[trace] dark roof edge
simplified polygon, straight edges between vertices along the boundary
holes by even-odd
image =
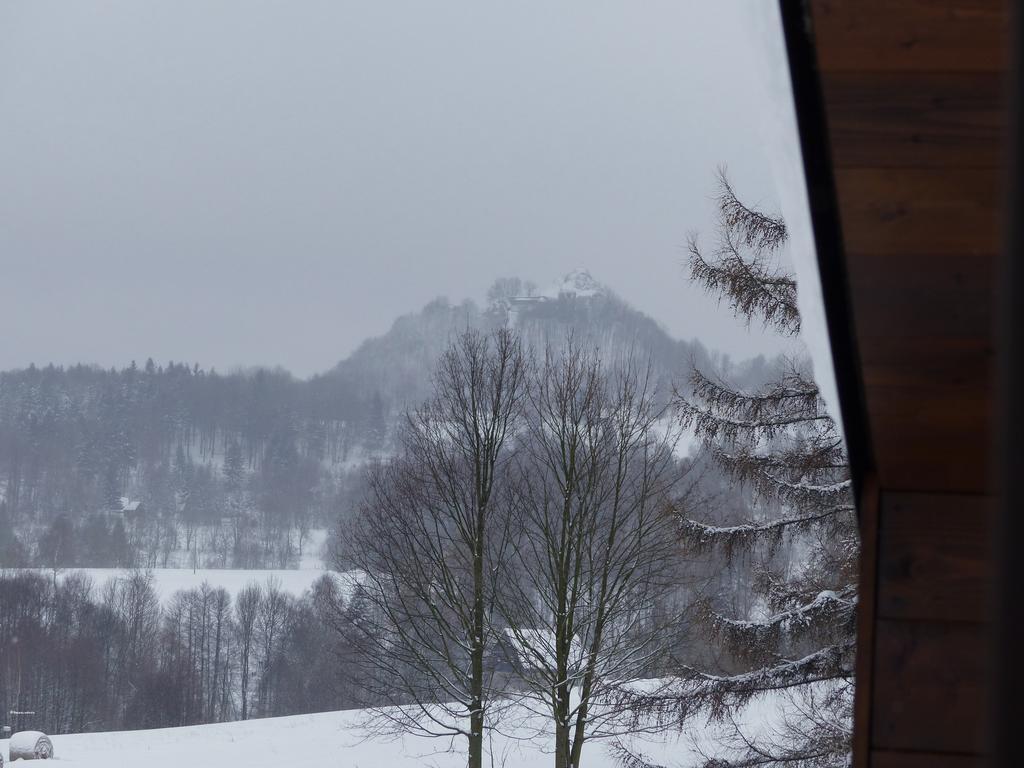
[[[779,0],[807,190],[827,325],[854,490],[859,510],[861,491],[865,477],[875,467],[864,393],[862,371],[853,321],[853,308],[850,294],[824,105],[821,88],[809,9],[806,0]]]

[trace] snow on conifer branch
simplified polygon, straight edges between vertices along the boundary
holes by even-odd
[[[777,660],[774,664],[734,675],[715,675],[684,667],[683,675],[653,692],[624,687],[617,692],[620,706],[628,709],[638,721],[653,721],[664,727],[675,726],[681,728],[694,717],[704,714],[712,721],[722,722],[728,720],[732,713],[754,699],[775,692],[797,689],[831,681],[847,681],[853,674],[854,642],[852,638],[820,649],[799,658]]]
[[[683,426],[692,427],[696,436],[707,442],[721,441],[729,443],[771,440],[783,432],[796,426],[814,422],[829,422],[830,418],[824,409],[817,386],[793,367],[779,379],[771,382],[755,392],[745,392],[728,384],[719,378],[712,378],[694,366],[690,379],[690,395],[676,392],[675,403]]]
[[[856,587],[849,586],[839,591],[823,590],[810,601],[787,610],[780,611],[760,620],[740,620],[725,616],[708,608],[705,623],[733,654],[754,663],[766,664],[776,657],[775,649],[784,644],[790,646],[806,639],[834,632],[837,627],[843,632],[852,631],[857,602]]]
[[[780,719],[756,740],[749,737],[735,720],[730,720],[731,734],[718,740],[714,755],[698,750],[703,757],[702,768],[747,768],[782,765],[792,768],[830,768],[849,765],[849,736],[848,729],[852,684],[845,681],[827,686],[823,693],[810,688],[803,691],[804,697],[787,697],[789,706]]]
[[[680,421],[703,445],[703,451],[737,486],[751,490],[750,502],[723,519],[699,518],[693,505],[680,505],[680,530],[685,552],[722,551],[727,566],[737,569],[737,579],[702,598],[693,615],[713,641],[716,671],[706,661],[682,664],[676,681],[659,691],[624,690],[636,717],[681,727],[701,715],[722,727],[719,739],[728,756],[717,750],[707,766],[843,764],[850,749],[851,681],[855,639],[857,526],[843,438],[805,364],[791,361],[761,385],[746,390],[694,367],[687,387],[676,390],[675,403]],[[691,237],[690,277],[725,301],[749,323],[755,316],[784,336],[796,336],[800,329],[795,279],[780,266],[778,256],[788,239],[784,221],[741,204],[725,176],[720,174],[718,248],[707,255]],[[746,704],[771,692],[782,692],[793,701],[783,720],[784,741],[778,743],[749,731],[743,719]]]
[[[732,475],[749,482],[763,495],[802,508],[840,505],[852,511],[852,507],[843,503],[848,497],[851,487],[851,480],[841,474],[843,468],[832,466],[814,466],[814,460],[820,452],[812,446],[806,455],[787,450],[784,456],[756,454],[745,450],[732,452],[715,449],[714,454],[719,463]]]
[[[699,551],[704,551],[720,546],[728,559],[732,559],[733,553],[741,549],[748,549],[760,543],[767,543],[770,548],[778,543],[784,534],[795,531],[806,531],[816,526],[826,524],[835,517],[852,514],[853,506],[843,504],[812,514],[787,517],[760,522],[751,522],[722,526],[712,525],[689,519],[681,519],[679,523],[681,535],[686,546]]]

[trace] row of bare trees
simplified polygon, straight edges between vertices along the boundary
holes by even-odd
[[[652,672],[659,658],[659,645],[669,639],[671,580],[664,578],[675,540],[670,500],[679,475],[673,453],[674,433],[642,363],[635,359],[602,361],[599,351],[569,340],[537,356],[506,328],[487,335],[468,331],[444,355],[434,378],[434,397],[407,415],[397,457],[372,469],[368,492],[349,537],[345,560],[366,573],[363,620],[347,625],[367,690],[387,706],[377,709],[379,726],[466,741],[469,768],[482,766],[486,729],[496,722],[512,690],[551,719],[556,768],[579,766],[585,741],[614,733],[614,719],[604,697],[608,686]]]
[[[74,572],[57,577],[26,571],[0,572],[0,706],[4,712],[31,712],[8,724],[60,733],[176,726],[346,708],[357,700],[340,682],[337,667],[341,646],[322,606],[338,604],[338,584],[326,575],[308,595],[292,596],[272,581],[264,585],[253,582],[232,598],[225,589],[207,584],[171,595],[164,603],[157,596],[150,573],[131,571],[98,587],[85,574]]]

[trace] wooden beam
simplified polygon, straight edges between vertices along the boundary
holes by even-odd
[[[994,258],[1001,245],[999,206],[1001,190],[999,176],[988,169],[959,168],[954,171],[930,168],[881,168],[862,167],[837,169],[836,177],[840,214],[847,252],[851,257],[851,275],[856,274],[856,262],[851,255],[956,255]]]
[[[981,768],[988,765],[987,760],[979,756],[970,756],[935,753],[915,753],[879,750],[872,753],[872,768]]]
[[[1005,69],[1007,61],[1005,46],[1008,18],[1006,3],[999,0],[814,0],[814,26],[819,63],[822,71],[867,70],[900,71],[988,71]]]
[[[877,620],[875,630],[875,659],[873,675],[871,737],[875,749],[983,755],[987,749],[986,704],[988,634],[986,626],[980,623]]]
[[[990,534],[994,503],[992,497],[947,494],[885,493],[882,498],[879,528],[877,614],[879,618],[954,621],[984,621],[990,612]]]
[[[838,167],[925,167],[934,168],[973,167],[998,168],[1003,159],[1002,146],[1006,131],[1006,112],[1004,108],[1004,78],[1002,72],[879,72],[838,72],[829,74],[823,81],[826,102],[829,106],[829,124],[834,163]]]

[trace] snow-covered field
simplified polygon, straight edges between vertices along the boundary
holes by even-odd
[[[52,736],[56,759],[71,768],[249,768],[256,765],[280,768],[458,768],[465,765],[464,741],[408,736],[367,736],[364,711],[355,710],[166,729]],[[545,768],[551,765],[550,738],[534,734],[548,732],[547,721],[532,713],[526,705],[516,704],[503,712],[500,733],[489,738],[485,764],[501,768]],[[700,751],[709,754],[721,753],[714,743],[714,728],[698,722],[689,733],[646,734],[632,738],[630,745],[656,764],[690,767],[701,763]],[[606,741],[587,742],[582,763],[590,768],[620,768]],[[742,719],[759,730],[778,715],[779,701],[768,699],[750,706]],[[0,739],[0,754],[7,756],[7,742]]]
[[[464,744],[456,741],[454,752],[449,749],[449,741],[408,736],[397,738],[365,738],[360,710],[295,716],[210,725],[142,731],[52,736],[56,758],[63,765],[85,768],[245,768],[260,766],[283,768],[458,768],[465,765]],[[495,765],[510,768],[546,768],[554,759],[544,744],[496,735],[491,742]],[[617,765],[606,746],[596,741],[585,748],[584,763],[592,768],[612,768]],[[658,744],[652,743],[644,752],[650,756],[675,757],[681,745],[674,739]],[[6,759],[8,742],[0,740],[0,750]]]
[[[233,598],[243,588],[253,582],[265,587],[272,580],[284,591],[297,597],[309,589],[317,579],[330,572],[317,568],[282,570],[184,569],[173,568],[168,569],[151,569],[154,587],[161,602],[165,602],[178,591],[199,587],[205,582],[214,587],[224,587]],[[68,574],[77,573],[87,575],[98,589],[112,579],[129,575],[129,571],[111,568],[75,568],[58,571],[58,578],[65,578]],[[354,572],[335,574],[344,584],[354,584],[359,575]],[[52,571],[41,569],[32,569],[47,576],[52,575]]]
[[[202,726],[144,731],[53,736],[55,755],[64,764],[78,768],[249,768],[253,766],[271,766],[278,768],[405,768],[429,766],[452,768],[466,764],[464,755],[445,751],[449,742],[409,737],[394,739],[365,739],[359,724],[361,712],[353,711],[296,716]],[[518,745],[508,739],[500,747],[506,755],[505,765],[529,768],[551,765],[551,757],[532,745]],[[0,748],[6,756],[6,742],[0,742]],[[501,755],[496,755],[495,765],[502,765]],[[610,761],[598,765],[613,765]]]

